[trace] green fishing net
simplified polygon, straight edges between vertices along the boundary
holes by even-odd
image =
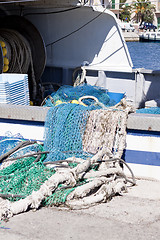
[[[41,157],[38,162],[34,162],[36,161],[36,157],[25,157],[16,161],[9,166],[1,170],[0,171],[0,194],[12,194],[15,196],[5,196],[11,201],[18,201],[18,200],[26,197],[32,194],[33,191],[35,191],[39,190],[43,183],[51,177],[56,172],[54,168],[49,168],[44,165],[43,162],[46,157],[46,155],[42,153]],[[55,205],[57,206],[64,203],[69,193],[70,193],[77,187],[63,187],[62,184],[58,184],[60,185],[56,188],[56,190],[53,194],[49,196],[42,202],[42,206],[50,206]],[[78,164],[74,163],[76,164],[70,164],[70,167],[74,167]],[[81,184],[86,184],[84,180]]]
[[[29,151],[29,145],[27,153],[34,151],[35,153],[37,149],[42,151],[42,153],[39,161],[35,163],[37,156],[25,157],[15,160],[12,164],[7,167],[0,170],[0,193],[3,194],[13,194],[20,195],[23,197],[25,197],[31,194],[33,190],[37,191],[40,187],[49,177],[55,173],[55,171],[44,166],[43,164],[43,160],[44,160],[46,156],[43,152],[43,148],[42,146],[37,144],[33,144],[30,149],[33,151]],[[21,153],[23,152],[24,154],[24,149],[21,149]],[[11,156],[17,156],[16,152],[15,154]]]
[[[20,161],[20,160],[17,161],[10,166],[0,171],[0,193],[3,194],[13,194],[15,196],[11,197],[7,197],[11,201],[16,201],[20,199],[24,198],[30,195],[34,191],[35,191],[39,190],[43,183],[51,177],[55,172],[55,170],[44,166],[43,162],[44,154],[43,156],[39,162],[35,163],[35,159],[34,157],[26,158]],[[61,185],[57,187],[57,191],[43,201],[42,205],[45,206],[58,205],[64,203],[68,194],[75,189],[73,188],[61,189]]]

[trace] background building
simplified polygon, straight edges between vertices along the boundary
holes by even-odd
[[[158,28],[160,28],[160,0],[157,0],[153,1],[153,4],[157,5],[156,6],[155,19],[156,23]]]
[[[91,0],[87,1],[87,0],[83,2],[86,2],[86,4],[93,5],[101,5],[107,8],[108,9],[109,9],[113,12],[114,12],[117,17],[118,18],[119,18],[120,6],[120,0]],[[151,0],[150,2],[155,5],[156,10],[154,14],[155,16],[153,24],[154,23],[159,29],[160,27],[160,0]],[[127,0],[125,4],[130,5],[128,4],[132,4],[133,1],[131,0]],[[132,18],[134,18],[134,12],[132,15]]]

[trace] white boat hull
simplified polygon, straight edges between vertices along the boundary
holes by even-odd
[[[155,42],[159,42],[160,40],[160,32],[146,32],[139,35],[139,40],[142,42],[148,42],[152,41]]]
[[[128,164],[131,168],[136,178],[155,179],[160,181],[160,147],[159,149],[160,143],[160,135],[153,133],[146,133],[146,131],[142,131],[138,132],[128,131],[126,139],[126,147],[124,153],[123,158]],[[44,140],[44,122],[27,121],[7,120],[0,120],[0,138],[9,134],[13,136],[21,135],[25,139],[35,140],[43,142]],[[129,174],[128,170],[125,169],[126,174]]]

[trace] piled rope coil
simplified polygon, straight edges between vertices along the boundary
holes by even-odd
[[[28,42],[25,37],[24,37],[18,32],[14,30],[8,29],[1,29],[0,38],[4,43],[5,41],[7,52],[7,56],[9,60],[9,68],[8,72],[11,73],[27,73],[32,58],[31,55],[31,51],[30,46]]]

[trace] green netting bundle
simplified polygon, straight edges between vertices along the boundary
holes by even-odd
[[[56,191],[50,196],[45,199],[42,204],[44,206],[50,206],[55,205],[53,206],[58,206],[64,203],[65,203],[67,197],[75,188],[76,187],[64,189],[61,189],[61,184],[59,187],[60,189]]]
[[[43,165],[43,160],[45,159],[46,155],[47,154],[43,154],[43,147],[37,143],[30,145],[29,145],[23,148],[23,147],[14,152],[14,153],[10,155],[10,159],[15,157],[18,159],[14,161],[10,161],[10,165],[0,170],[0,193],[3,194],[13,194],[20,195],[23,197],[25,197],[31,194],[33,190],[37,191],[40,187],[49,177],[55,173],[55,171],[50,169],[49,169]],[[35,163],[37,156],[35,156],[19,158],[18,157],[22,156],[25,154],[33,153],[41,151],[42,151],[42,153],[39,161]],[[4,160],[2,165],[8,162],[7,161]],[[12,139],[12,144],[14,141],[14,145],[16,140]]]

